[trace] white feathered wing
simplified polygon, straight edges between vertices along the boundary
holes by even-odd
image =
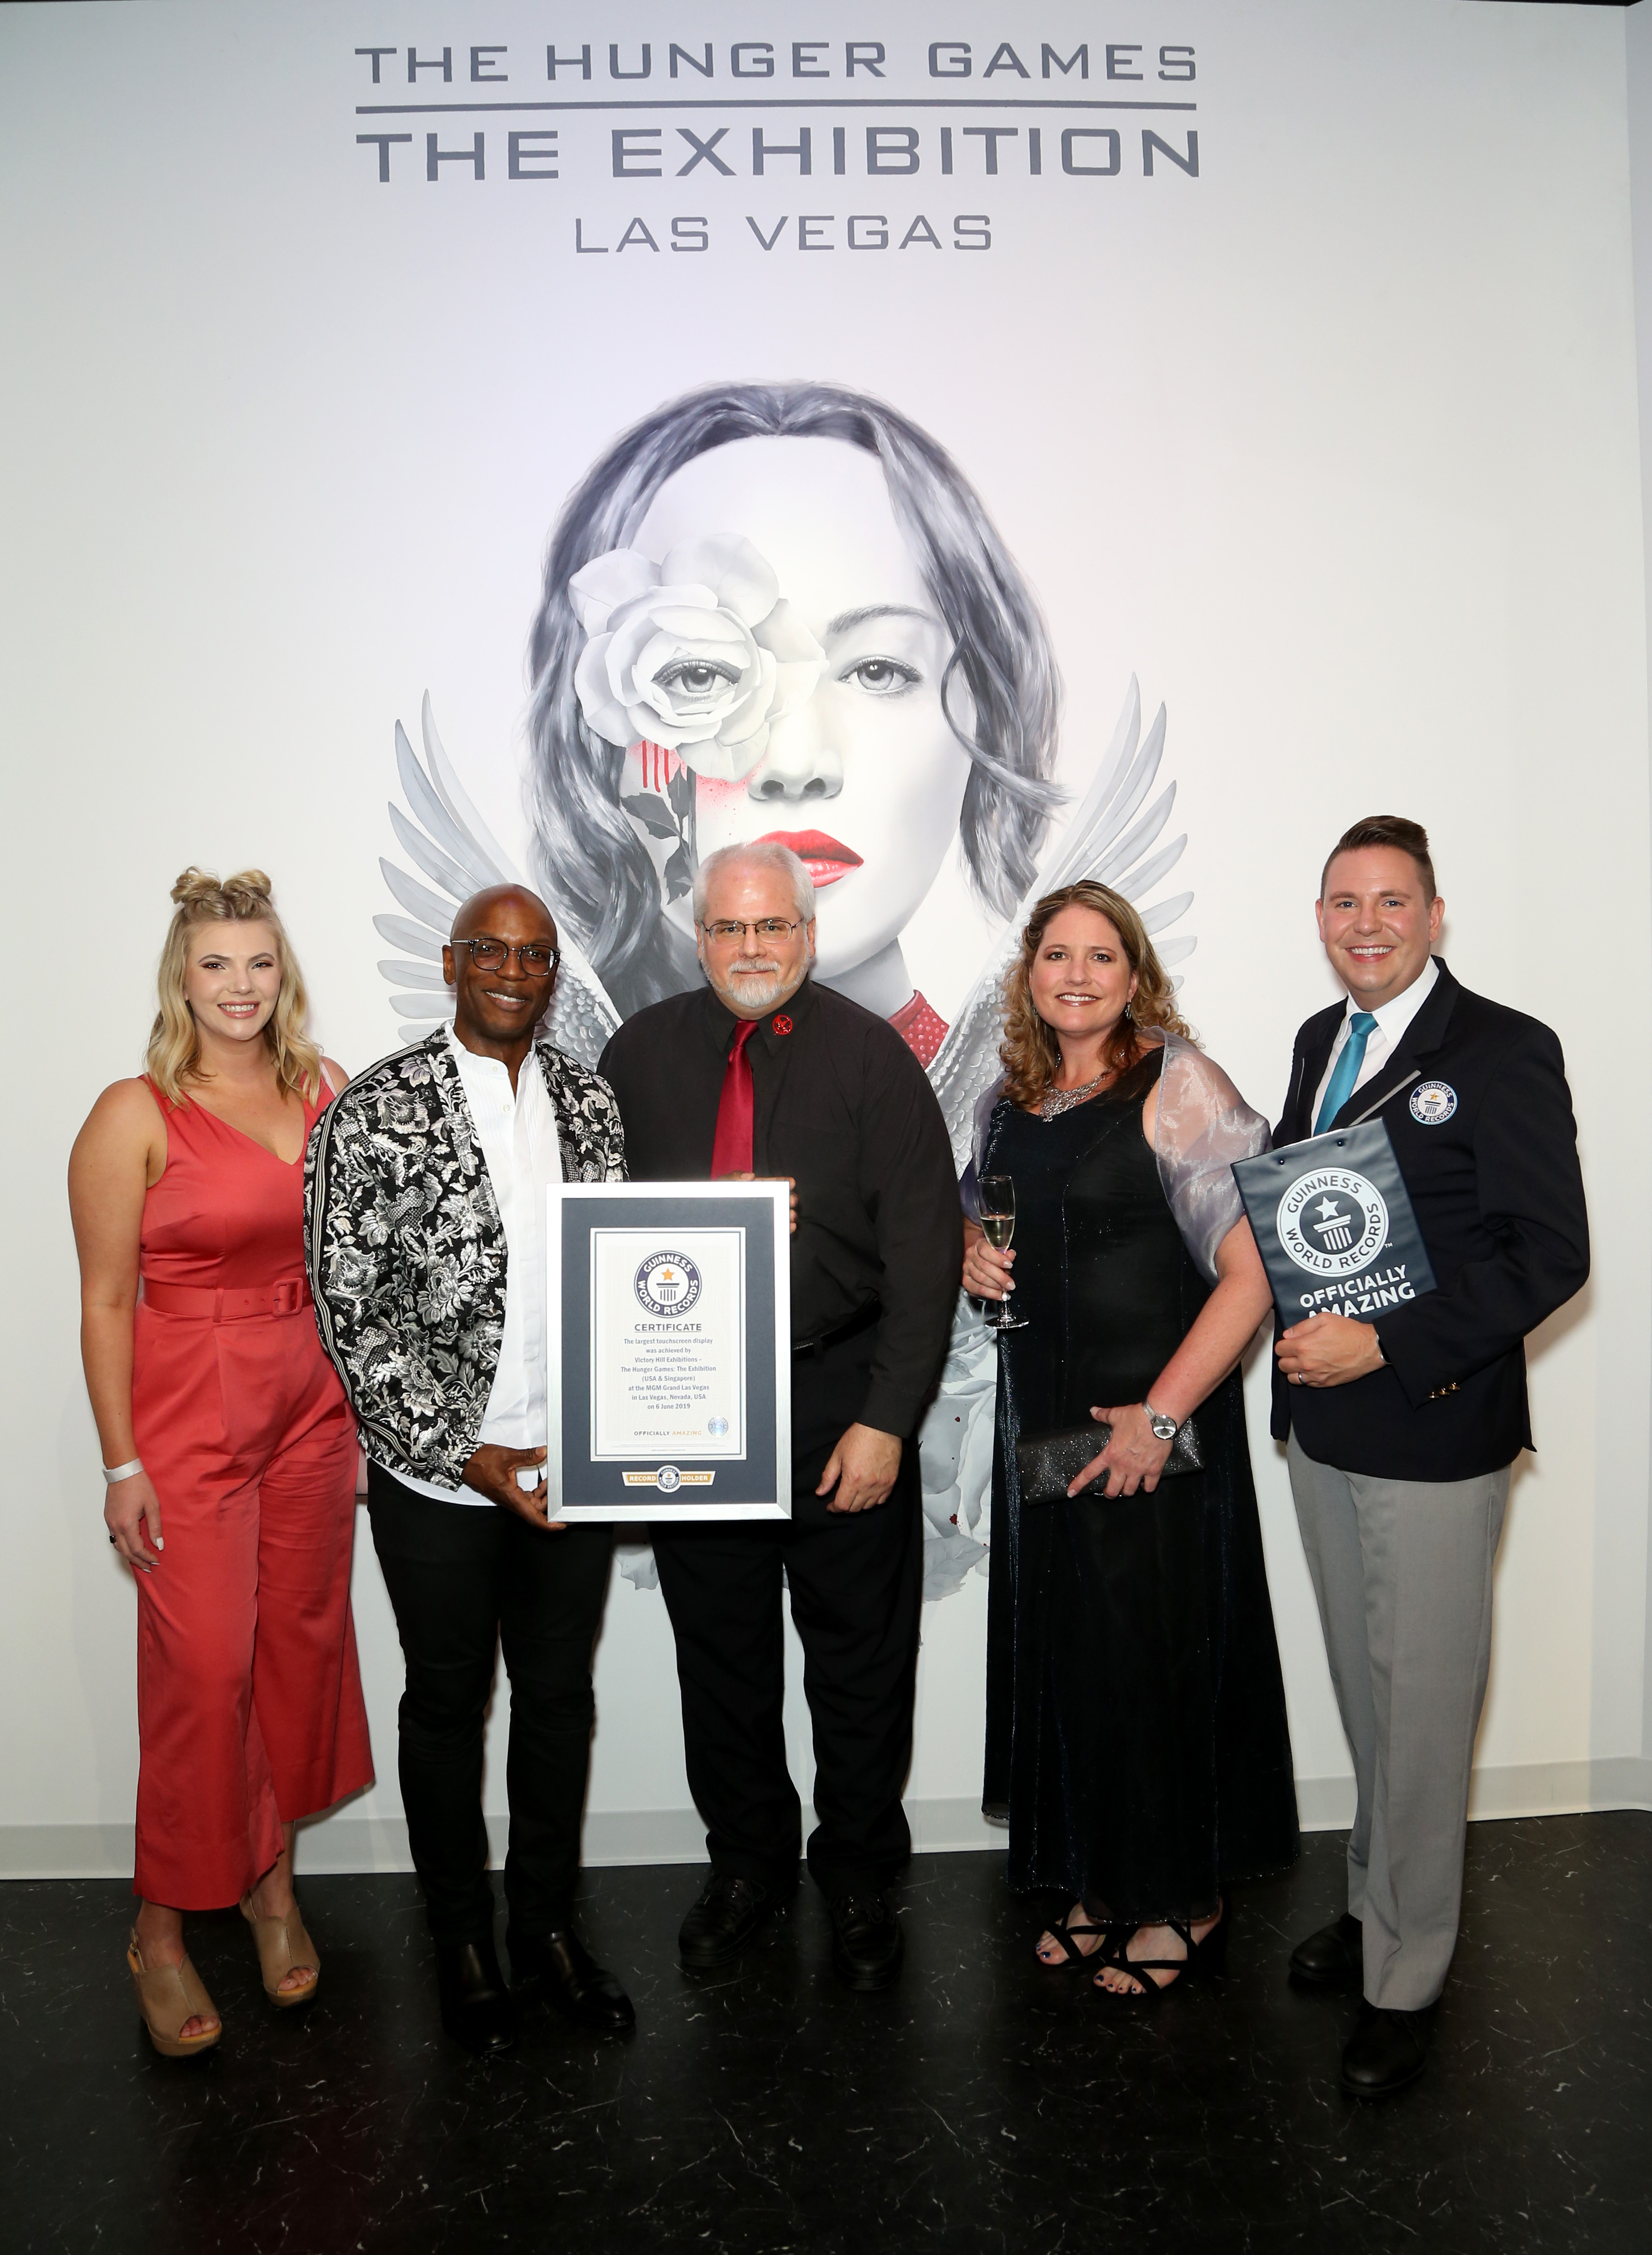
[[[406,915],[377,915],[373,923],[382,938],[406,952],[403,957],[380,960],[379,971],[396,990],[390,996],[406,1043],[419,1040],[453,1016],[452,992],[442,979],[441,953],[458,905],[472,894],[495,884],[528,882],[491,832],[463,789],[438,736],[428,692],[422,701],[422,729],[426,763],[422,767],[399,720],[396,727],[396,755],[406,809],[391,801],[388,811],[397,838],[415,866],[441,890],[438,892],[386,858],[380,864],[386,884]],[[592,1069],[620,1020],[595,970],[565,931],[560,931],[561,960],[552,1001],[538,1030],[568,1055]]]

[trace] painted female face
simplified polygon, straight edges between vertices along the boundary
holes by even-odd
[[[818,886],[818,972],[828,980],[868,961],[896,940],[928,890],[956,832],[970,763],[941,707],[942,680],[953,645],[894,516],[878,460],[846,441],[813,438],[758,438],[734,442],[696,458],[662,487],[632,544],[656,562],[683,542],[736,537],[751,542],[774,571],[782,597],[812,633],[827,659],[813,692],[773,723],[761,762],[738,782],[696,776],[696,847],[701,858],[729,844],[774,839],[800,854]],[[692,914],[685,899],[670,911],[687,928]],[[627,796],[651,779],[628,776]]]

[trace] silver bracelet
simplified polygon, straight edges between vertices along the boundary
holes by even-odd
[[[143,1470],[141,1459],[136,1458],[115,1468],[105,1466],[102,1468],[106,1483],[111,1486],[131,1478]]]

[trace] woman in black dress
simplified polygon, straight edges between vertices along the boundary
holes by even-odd
[[[1005,1078],[981,1101],[964,1205],[972,1214],[980,1178],[1009,1175],[1016,1189],[1013,1249],[995,1254],[972,1220],[966,1225],[965,1289],[989,1301],[1010,1300],[1022,1327],[1001,1333],[992,1504],[985,1808],[1010,1818],[1010,1884],[1018,1890],[1061,1890],[1074,1907],[1041,1936],[1038,1955],[1050,1965],[1097,1959],[1096,1986],[1138,1999],[1222,1962],[1229,1886],[1292,1861],[1298,1833],[1289,1739],[1247,1440],[1238,1359],[1267,1311],[1270,1294],[1228,1167],[1267,1146],[1267,1126],[1194,1043],[1138,916],[1122,896],[1087,881],[1040,901],[1006,984]],[[1112,1436],[1056,1501],[1024,1503],[1015,1463],[1018,1439],[1095,1420]],[[1204,1470],[1166,1477],[1172,1430],[1192,1417]]]

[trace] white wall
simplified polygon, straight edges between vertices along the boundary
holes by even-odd
[[[954,177],[938,209],[992,208],[995,249],[901,266],[759,252],[743,215],[797,209],[796,181],[613,182],[604,120],[568,124],[569,176],[553,189],[374,180],[355,141],[359,43],[463,43],[472,25],[438,7],[211,6],[6,8],[0,19],[0,678],[19,1076],[8,1122],[6,1577],[0,1590],[0,1872],[123,1869],[135,1774],[130,1591],[102,1540],[94,1439],[78,1373],[63,1159],[96,1090],[137,1061],[170,881],[186,861],[272,869],[333,1052],[360,1066],[395,1038],[376,960],[392,727],[430,689],[448,745],[491,821],[518,842],[522,653],[544,536],[564,493],[612,434],[665,397],[718,375],[829,375],[889,397],[954,449],[1040,594],[1068,683],[1062,772],[1082,782],[1135,671],[1150,709],[1164,698],[1199,950],[1184,967],[1188,1012],[1254,1101],[1278,1108],[1294,1025],[1328,993],[1308,908],[1326,840],[1375,804],[1419,813],[1433,832],[1458,975],[1561,1029],[1574,1085],[1598,1239],[1592,1284],[1534,1344],[1536,1457],[1518,1477],[1499,1579],[1497,1646],[1477,1792],[1484,1811],[1648,1801],[1648,1036],[1642,994],[1650,938],[1645,584],[1623,18],[1614,11],[1404,0],[1138,1],[1130,37],[1197,44],[1202,174],[1090,182]],[[594,1858],[693,1854],[668,1636],[658,1595],[617,1584],[604,1631],[588,1846]],[[913,1799],[920,1842],[976,1843],[985,1589],[979,1577],[926,1614]],[[1252,1431],[1306,1818],[1334,1822],[1346,1803],[1346,1759],[1257,1367]],[[356,1604],[382,1785],[306,1843],[310,1865],[400,1858],[393,1746],[400,1655],[363,1525]],[[985,933],[950,869],[908,935],[920,985],[955,1009]],[[703,261],[577,259],[572,218],[610,242],[631,210],[711,212],[718,239]],[[614,6],[575,37],[683,37],[682,22]],[[895,90],[930,92],[904,9],[888,29]],[[501,1],[493,37],[542,50],[542,15]],[[704,7],[696,36],[756,38],[749,11]],[[906,212],[943,192],[933,172],[878,196]],[[990,45],[1004,33],[990,10],[962,8],[956,35]],[[1094,31],[1086,11],[1050,7],[1063,53]],[[810,181],[840,214],[871,190]],[[868,35],[827,6],[831,37]]]
[[[1648,565],[1646,584],[1648,604],[1648,654],[1652,657],[1652,6],[1638,0],[1625,16],[1631,203],[1639,388],[1642,524]],[[1652,1666],[1643,1662],[1642,1753],[1652,1756]],[[1648,1545],[1645,1654],[1652,1660],[1652,1547]]]

